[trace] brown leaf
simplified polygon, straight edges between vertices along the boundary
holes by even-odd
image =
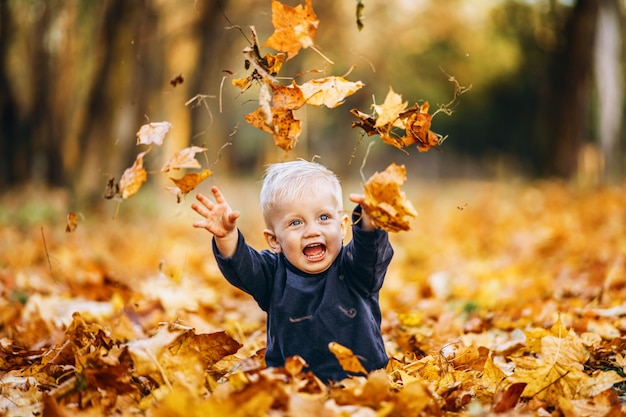
[[[272,23],[275,29],[273,33],[263,46],[268,46],[278,51],[288,53],[288,60],[297,55],[300,49],[313,46],[319,22],[315,13],[312,8],[311,0],[306,0],[305,6],[299,5],[295,7],[291,7],[283,4],[276,0],[272,0]]]
[[[125,170],[119,182],[119,191],[122,198],[125,199],[129,198],[135,194],[147,180],[147,173],[143,167],[143,158],[148,151],[144,151],[137,156],[133,166]]]
[[[271,120],[271,124],[266,123],[266,114],[264,109],[260,107],[253,112],[246,115],[245,118],[246,122],[262,130],[272,134],[274,138],[275,145],[288,152],[293,149],[301,132],[301,121],[295,118],[292,110],[288,109],[283,109],[272,107],[270,110]]]
[[[520,382],[512,384],[504,390],[499,390],[496,394],[493,407],[493,411],[497,413],[502,413],[510,410],[514,408],[517,404],[527,384],[524,382]]]
[[[115,195],[119,193],[119,183],[115,181],[115,177],[111,177],[108,181],[103,195],[105,199],[111,199],[115,197]]]
[[[303,93],[298,85],[294,82],[289,86],[283,86],[278,84],[270,83],[269,84],[272,90],[272,101],[274,109],[275,108],[295,110],[301,107],[305,103],[305,99]]]
[[[78,216],[77,214],[73,212],[69,212],[67,216],[67,219],[66,232],[70,233],[75,231],[77,227],[78,223]]]
[[[365,196],[365,201],[363,209],[370,217],[375,226],[391,232],[397,232],[403,230],[409,230],[410,226],[407,217],[416,217],[417,213],[410,201],[407,199],[405,193],[401,191],[401,187],[406,180],[406,169],[404,165],[397,165],[393,162],[385,171],[376,173],[364,184]]]

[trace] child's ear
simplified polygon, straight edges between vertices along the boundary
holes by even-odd
[[[348,215],[343,215],[341,221],[341,232],[342,240],[345,238],[348,228],[350,225],[350,219]]]
[[[277,253],[281,253],[282,249],[279,243],[276,238],[276,235],[270,230],[265,228],[264,232],[264,236],[272,252]]]

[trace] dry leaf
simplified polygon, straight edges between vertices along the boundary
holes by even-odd
[[[370,216],[371,220],[376,227],[392,232],[397,232],[403,230],[409,230],[410,226],[407,217],[416,217],[417,213],[410,201],[406,197],[405,193],[401,191],[401,186],[406,182],[406,169],[404,165],[397,165],[393,163],[382,172],[378,172],[371,176],[364,186],[365,194],[365,199],[363,210]]]
[[[367,374],[367,370],[364,368],[359,359],[350,349],[338,343],[334,342],[330,342],[328,346],[329,349],[337,359],[342,367],[346,372]]]
[[[324,105],[329,108],[335,108],[342,104],[345,100],[345,98],[353,94],[365,85],[360,81],[352,82],[346,80],[342,77],[332,76],[306,82],[300,86],[307,104],[318,106]]]
[[[208,149],[196,146],[191,146],[180,151],[174,154],[172,157],[161,169],[162,172],[167,172],[173,169],[194,168],[201,168],[201,164],[195,159],[195,155],[200,152],[204,152]]]
[[[115,177],[111,177],[108,181],[103,195],[105,199],[111,199],[116,196],[115,195],[119,193],[119,183],[115,181]]]
[[[164,139],[166,134],[168,133],[172,126],[172,124],[166,121],[161,122],[154,122],[143,125],[136,134],[137,138],[137,145],[142,144],[148,145],[151,144],[162,145]]]
[[[272,99],[273,107],[277,108],[295,110],[301,107],[305,102],[305,98],[299,86],[294,82],[289,86],[283,86],[278,84],[270,83],[269,84],[272,90]]]
[[[75,231],[77,227],[78,223],[78,216],[77,214],[73,212],[69,212],[67,216],[67,219],[66,232],[70,233]]]
[[[176,187],[167,187],[168,190],[173,193],[177,196],[177,202],[180,203],[183,197],[188,193],[199,185],[199,184],[212,175],[212,171],[205,169],[198,173],[188,173],[180,179],[170,178],[176,185]]]
[[[312,8],[311,0],[306,0],[305,6],[299,5],[295,7],[291,7],[283,4],[276,0],[272,0],[272,23],[274,27],[274,32],[263,46],[268,46],[278,51],[288,53],[288,60],[297,55],[300,49],[313,46],[319,21]]]
[[[259,107],[253,112],[246,115],[245,118],[246,122],[262,130],[272,134],[274,138],[275,145],[288,152],[293,149],[301,132],[301,121],[295,118],[293,111],[289,109],[271,108],[270,113],[272,122],[269,125],[266,121],[266,113],[263,108]]]
[[[133,166],[125,170],[119,182],[119,191],[122,198],[127,199],[135,194],[147,180],[147,173],[143,167],[143,158],[148,151],[144,151],[137,156]]]
[[[374,109],[378,116],[374,127],[378,128],[389,125],[399,127],[404,127],[399,118],[399,113],[405,109],[409,101],[403,101],[401,95],[394,92],[393,88],[390,86],[386,97],[382,105],[374,105]]]
[[[183,84],[184,80],[183,76],[179,72],[179,74],[170,79],[170,84],[173,86],[171,87],[175,87],[179,84]]]

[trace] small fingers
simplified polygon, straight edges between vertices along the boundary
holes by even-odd
[[[349,195],[349,199],[354,203],[361,205],[365,202],[365,196],[361,194],[355,194],[353,193]]]

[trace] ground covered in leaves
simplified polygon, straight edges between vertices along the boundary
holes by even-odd
[[[327,387],[304,370],[301,360],[293,357],[283,369],[264,369],[264,316],[252,299],[224,283],[212,258],[208,233],[192,228],[191,195],[178,206],[162,193],[142,192],[116,210],[113,200],[100,212],[77,212],[77,229],[66,233],[66,215],[72,210],[64,193],[31,189],[0,196],[0,414],[10,416],[44,415],[51,416],[208,416],[481,416],[504,415],[573,416],[622,416],[626,357],[626,188],[583,189],[558,183],[484,183],[417,184],[405,191],[419,214],[409,231],[391,235],[396,254],[381,296],[384,314],[383,331],[391,361],[387,369]],[[240,224],[253,244],[261,249],[262,227],[260,216],[246,197],[258,193],[253,184],[219,184],[235,208],[244,211]]]

